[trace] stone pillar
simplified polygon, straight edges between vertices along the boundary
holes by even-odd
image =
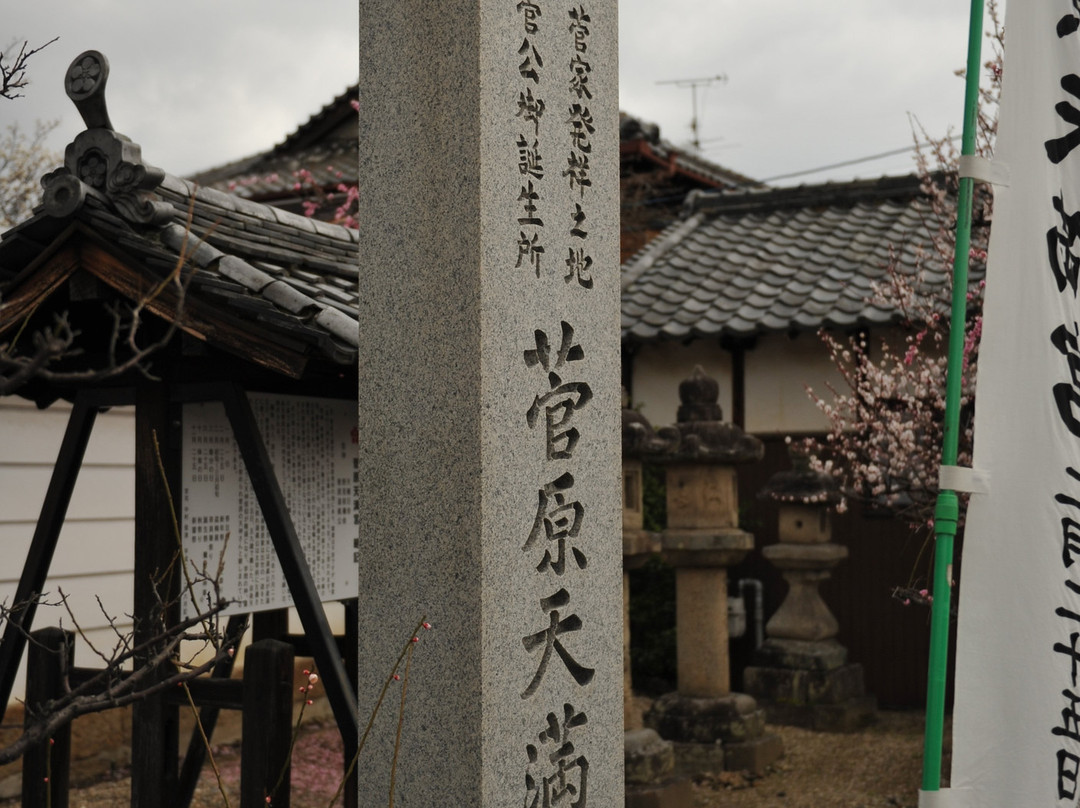
[[[789,586],[788,595],[766,625],[766,641],[756,654],[756,664],[744,671],[745,689],[759,699],[771,721],[833,731],[859,728],[872,720],[875,712],[874,697],[866,696],[861,665],[847,663],[847,650],[835,639],[840,626],[819,593],[819,584],[830,577],[832,569],[849,555],[846,547],[831,543],[831,507],[839,498],[833,479],[810,469],[805,456],[792,450],[794,470],[775,474],[758,497],[779,502],[779,543],[763,548],[762,554],[781,571]]]
[[[677,437],[673,448],[659,459],[666,464],[668,525],[662,539],[664,557],[676,568],[678,691],[659,698],[645,720],[664,737],[675,741],[679,770],[687,772],[727,768],[760,771],[782,754],[778,737],[764,735],[764,715],[751,696],[731,693],[728,642],[727,568],[741,561],[753,547],[753,536],[739,528],[736,464],[760,461],[765,450],[761,442],[734,425],[722,422],[717,383],[698,368],[681,385],[677,428],[663,432]]]
[[[395,805],[501,806],[558,800],[609,808],[623,804],[621,521],[619,498],[619,184],[616,2],[457,0],[437,3],[370,0],[360,9],[360,336],[359,427],[364,438],[359,471],[359,701],[363,726],[396,657],[422,614],[435,626],[422,635],[413,655],[396,774]],[[358,764],[360,805],[386,802],[397,729],[398,684],[394,683]]]

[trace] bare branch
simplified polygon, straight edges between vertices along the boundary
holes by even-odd
[[[23,94],[17,91],[27,86],[29,81],[26,75],[27,63],[30,58],[59,39],[55,37],[37,48],[30,48],[28,41],[23,41],[12,62],[10,55],[11,50],[15,45],[14,41],[4,52],[0,52],[0,97],[9,99],[20,98]]]

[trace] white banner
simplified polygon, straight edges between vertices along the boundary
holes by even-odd
[[[996,161],[1009,166],[1010,185],[996,188],[977,394],[974,466],[989,473],[990,494],[973,494],[967,522],[960,583],[952,776],[955,804],[1010,807],[1074,805],[1080,792],[1080,558],[1080,305],[1077,294],[1080,246],[1080,17],[1071,0],[1008,4],[1006,26],[1008,40]]]

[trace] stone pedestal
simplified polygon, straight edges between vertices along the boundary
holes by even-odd
[[[779,527],[780,543],[763,548],[761,553],[781,571],[789,587],[785,600],[766,625],[766,641],[756,654],[756,664],[744,670],[744,688],[758,698],[771,722],[835,731],[856,729],[872,721],[876,708],[874,699],[865,693],[862,666],[847,663],[847,650],[835,639],[840,626],[819,593],[819,584],[830,577],[832,569],[848,556],[847,548],[831,543],[830,503],[837,495],[829,477],[812,472],[798,455],[795,470],[775,475],[760,495],[780,502]]]
[[[728,624],[727,571],[753,548],[753,536],[738,528],[738,497],[734,464],[761,460],[762,444],[733,425],[722,423],[716,383],[698,368],[680,387],[679,424],[660,433],[676,439],[662,459],[666,464],[668,526],[662,536],[664,558],[676,568],[678,691],[657,699],[644,721],[675,744],[676,770],[685,774],[726,769],[746,769],[760,773],[783,753],[778,737],[765,735],[765,716],[751,696],[731,693]]]

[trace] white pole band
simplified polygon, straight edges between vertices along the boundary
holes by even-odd
[[[1010,180],[1009,166],[999,162],[993,162],[985,158],[975,155],[961,155],[958,161],[958,173],[961,178],[970,178],[997,186],[1008,187]]]
[[[918,808],[975,808],[974,789],[955,789],[945,788],[937,791],[927,791],[919,790],[918,795]]]
[[[964,467],[943,465],[939,467],[939,489],[967,493],[990,494],[990,474],[983,470]]]

